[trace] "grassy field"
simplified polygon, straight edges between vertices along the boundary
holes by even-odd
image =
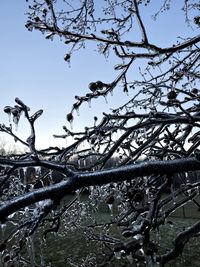
[[[50,262],[52,267],[58,267],[71,266],[69,263],[71,262],[80,264],[80,258],[86,258],[89,254],[91,255],[97,253],[101,254],[101,248],[94,242],[87,242],[84,237],[83,232],[76,230],[76,231],[69,233],[65,236],[60,237],[51,235],[48,239],[44,251],[45,258],[48,259],[47,262]],[[199,267],[200,240],[196,238],[190,241],[186,246],[183,254],[180,258],[175,261],[170,262],[166,267]],[[164,225],[161,230],[159,239],[160,247],[160,251],[165,251],[166,249],[173,239],[176,233],[180,231],[180,229],[191,223],[195,223],[196,219],[188,219],[176,218],[174,217],[170,219],[174,226]],[[129,263],[129,260],[125,258],[126,259],[120,260],[116,260],[112,263],[109,264],[109,266],[116,267],[135,266]],[[104,216],[104,214],[101,215]]]
[[[69,232],[65,235],[60,237],[51,235],[48,238],[46,246],[47,246],[44,250],[45,258],[47,257],[52,267],[59,267],[70,266],[70,259],[75,263],[80,263],[80,258],[85,258],[89,255],[94,255],[99,252],[101,259],[101,247],[97,243],[93,242],[87,242],[82,231],[80,229]],[[169,245],[171,245],[174,236],[184,228],[196,222],[200,217],[200,213],[197,206],[193,202],[189,202],[186,207],[182,207],[175,211],[169,219],[170,220],[170,224],[167,223],[160,228],[160,236],[158,241],[160,245],[159,252],[164,252]],[[199,267],[200,240],[194,237],[186,246],[183,255],[178,259],[169,263],[166,267]],[[110,216],[110,212],[106,204],[105,206],[101,206],[100,213],[96,214],[97,218],[95,219],[102,221],[106,221]],[[134,263],[131,264],[127,258],[118,261],[117,258],[114,262],[109,264],[109,266],[114,267],[125,267],[134,266]],[[196,199],[196,201],[200,202],[200,199]],[[116,235],[117,238],[117,232]]]
[[[96,242],[88,242],[85,238],[84,233],[84,229],[77,229],[75,228],[71,231],[65,230],[62,225],[62,231],[54,234],[47,235],[46,243],[41,243],[37,236],[34,237],[34,251],[29,249],[24,250],[24,255],[28,253],[31,259],[32,254],[35,254],[39,267],[70,267],[72,262],[75,266],[82,267],[89,267],[86,265],[81,265],[81,258],[93,257],[97,254],[98,259],[102,258],[102,247]],[[185,206],[180,208],[170,215],[170,224],[166,222],[167,223],[160,228],[160,238],[155,234],[155,239],[157,238],[160,245],[159,251],[164,252],[178,232],[180,232],[183,228],[188,226],[200,219],[200,213],[192,201]],[[194,238],[186,246],[183,255],[175,261],[169,263],[166,267],[199,267],[200,239]],[[97,221],[108,221],[110,217],[110,211],[107,205],[105,204],[100,207],[98,212],[94,213]],[[134,264],[129,262],[130,261],[126,258],[119,260],[115,259],[115,261],[110,263],[108,266],[113,267],[134,267]],[[113,228],[113,232],[117,238],[117,233]],[[200,202],[200,199],[195,199],[199,202]],[[44,265],[40,265],[42,261]],[[16,267],[23,267],[27,265],[21,266]]]

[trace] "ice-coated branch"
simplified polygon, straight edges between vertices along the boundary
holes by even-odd
[[[173,242],[174,247],[168,252],[166,254],[162,255],[160,259],[161,265],[162,266],[166,265],[164,264],[182,254],[185,244],[190,240],[188,239],[194,238],[200,231],[200,223],[199,221],[197,222],[183,231],[177,235]]]
[[[9,201],[4,203],[0,208],[0,217],[2,221],[8,216],[13,213],[20,209],[42,200],[49,199],[62,199],[65,195],[74,191],[78,189],[90,186],[127,181],[133,180],[138,177],[154,174],[164,174],[162,175],[178,173],[179,171],[186,172],[193,170],[200,170],[200,163],[198,159],[194,158],[171,160],[163,162],[159,161],[145,162],[121,167],[112,169],[93,172],[79,173],[74,172],[70,171],[70,176],[69,174],[69,170],[64,166],[57,164],[42,162],[38,163],[33,161],[23,162],[17,162],[13,163],[8,160],[0,160],[1,165],[14,165],[19,167],[28,166],[45,166],[54,169],[58,170],[66,175],[66,181],[63,181],[57,184],[42,188],[21,196]]]

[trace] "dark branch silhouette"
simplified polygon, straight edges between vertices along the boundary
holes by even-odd
[[[143,14],[153,1],[149,0],[113,1],[102,2],[90,0],[74,1],[34,0],[29,2],[26,29],[39,31],[52,41],[56,35],[66,44],[68,51],[64,57],[65,61],[73,60],[73,53],[84,48],[86,43],[92,42],[97,44],[98,52],[106,57],[115,56],[119,63],[113,67],[117,73],[115,79],[108,82],[99,80],[91,82],[88,86],[88,94],[81,96],[76,96],[70,112],[66,115],[67,125],[75,119],[75,112],[82,108],[84,101],[89,103],[122,87],[125,94],[129,94],[129,100],[108,114],[103,112],[101,120],[94,115],[94,124],[77,133],[64,125],[62,134],[53,137],[73,140],[65,148],[51,147],[41,150],[36,148],[37,133],[35,129],[35,121],[44,113],[40,109],[32,115],[29,107],[17,97],[14,106],[5,106],[4,111],[12,120],[8,126],[1,124],[0,131],[10,136],[27,148],[27,153],[1,154],[0,159],[0,220],[7,230],[0,244],[1,262],[22,263],[26,266],[39,266],[37,260],[23,255],[23,251],[34,235],[39,233],[41,240],[53,232],[62,232],[62,225],[67,224],[65,231],[74,228],[83,229],[87,239],[103,245],[101,262],[89,256],[79,266],[105,266],[119,258],[129,258],[134,263],[143,266],[161,266],[181,255],[187,242],[199,236],[200,230],[199,221],[179,231],[165,251],[160,250],[160,243],[155,239],[155,235],[167,222],[172,213],[191,202],[199,211],[200,205],[198,201],[200,181],[198,175],[200,168],[200,93],[199,89],[200,71],[200,35],[192,31],[191,36],[178,38],[165,48],[151,41],[151,35],[147,30]],[[198,1],[181,0],[179,4],[190,27],[200,29],[200,15],[194,16],[193,11],[199,13],[200,9]],[[98,209],[100,202],[118,210],[111,214],[109,221],[99,222],[94,219],[94,209]],[[25,141],[13,131],[13,124],[18,124],[23,113],[30,127],[30,135]],[[170,10],[170,1],[164,1],[158,12],[154,15],[155,20],[164,11]],[[80,198],[83,194],[88,197],[88,202],[81,202]],[[117,238],[111,231],[112,227],[118,230]],[[71,201],[65,202],[68,195]],[[135,35],[135,29],[141,33]]]

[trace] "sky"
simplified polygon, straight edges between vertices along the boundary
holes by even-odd
[[[70,110],[74,101],[74,95],[84,95],[89,92],[88,85],[91,81],[101,80],[105,82],[110,82],[116,77],[117,73],[113,71],[112,66],[118,63],[114,57],[107,61],[103,56],[98,55],[95,46],[87,46],[85,50],[79,52],[73,55],[70,66],[63,60],[64,56],[68,51],[66,45],[62,43],[59,39],[52,41],[46,40],[42,34],[36,31],[30,32],[25,28],[27,4],[25,0],[1,0],[0,17],[0,33],[1,39],[0,48],[0,96],[0,122],[9,125],[8,116],[3,112],[3,108],[7,105],[12,106],[16,104],[14,100],[16,96],[21,99],[25,104],[31,108],[32,114],[39,109],[43,109],[45,113],[36,121],[37,145],[38,148],[42,148],[52,145],[65,145],[65,140],[56,140],[51,136],[54,134],[63,134],[62,125],[70,126],[66,120],[66,115]],[[174,11],[162,15],[159,19],[159,27],[153,27],[157,23],[150,21],[151,17],[147,8],[145,16],[146,23],[151,39],[159,44],[165,46],[170,45],[172,39],[180,33],[180,29],[186,35],[190,31],[196,32],[189,27],[183,28],[183,17],[177,11],[179,1],[175,1]],[[104,111],[109,111],[111,107],[115,107],[125,101],[126,97],[120,88],[118,95],[114,100],[109,96],[107,105],[104,99],[94,102],[90,110],[86,103],[80,110],[80,117],[77,116],[73,124],[74,130],[79,130],[86,126],[91,126],[93,122],[92,118],[97,115],[99,116]],[[26,139],[31,132],[22,115],[16,134]],[[0,143],[2,138],[7,141],[7,146],[13,146],[13,143],[4,136],[0,138]]]

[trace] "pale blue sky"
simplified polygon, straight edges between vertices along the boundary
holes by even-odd
[[[89,91],[87,87],[91,81],[102,80],[109,83],[118,74],[112,70],[112,66],[116,64],[115,59],[107,61],[95,52],[95,46],[90,46],[86,49],[77,53],[73,56],[70,69],[67,63],[63,60],[64,54],[68,51],[66,46],[57,39],[53,42],[45,39],[40,33],[35,31],[29,32],[24,26],[26,19],[25,15],[27,4],[25,0],[1,0],[0,19],[0,33],[1,39],[0,48],[0,90],[1,94],[0,107],[0,123],[4,123],[8,124],[8,119],[6,115],[3,111],[3,107],[7,105],[14,105],[14,98],[18,97],[31,107],[32,113],[38,109],[44,109],[44,113],[42,117],[38,119],[37,128],[38,134],[38,145],[43,147],[49,145],[53,142],[51,138],[52,134],[63,134],[62,126],[67,124],[65,117],[71,108],[75,95],[83,95]],[[183,36],[187,36],[187,32],[192,30],[189,28],[183,28],[183,19],[177,9],[179,1],[175,1],[176,8],[173,12],[167,13],[159,18],[159,26],[155,29],[156,22],[149,23],[150,17],[148,8],[145,12],[147,27],[150,32],[150,40],[159,42],[158,44],[166,46],[171,44],[172,38],[184,32]],[[74,129],[78,129],[92,123],[91,118],[97,114],[101,114],[105,105],[106,112],[109,109],[104,100],[92,104],[92,110],[85,104],[80,110],[81,116],[74,121]],[[18,134],[28,137],[29,131],[22,118],[19,127]],[[127,97],[119,92],[119,96],[113,100],[109,98],[109,104],[115,106]]]

